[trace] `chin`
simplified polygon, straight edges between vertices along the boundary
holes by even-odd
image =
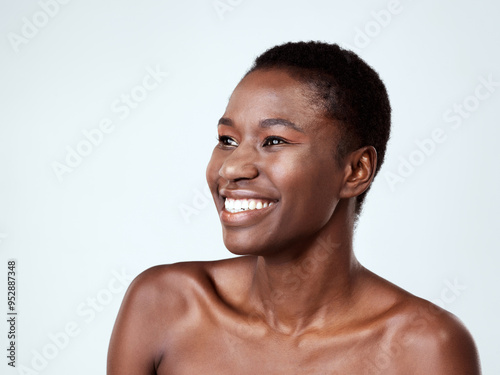
[[[249,244],[235,244],[231,243],[228,241],[224,241],[225,245],[225,246],[229,252],[235,255],[241,256],[244,255],[259,255],[255,253],[255,248],[250,246],[247,245]]]
[[[240,240],[242,239],[229,238],[225,237],[224,240],[224,244],[228,251],[235,255],[240,256],[263,256],[274,257],[280,253],[287,252],[287,250],[290,246],[290,244],[286,245],[286,244],[273,241],[267,241],[262,238],[262,241]]]
[[[247,241],[239,239],[238,240],[234,239],[224,238],[224,244],[228,251],[235,255],[241,256],[246,255],[255,255],[253,256],[263,255],[271,251],[266,247],[262,247],[262,246],[251,241]]]

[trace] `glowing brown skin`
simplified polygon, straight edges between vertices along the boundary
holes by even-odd
[[[215,148],[207,170],[207,179],[221,219],[225,244],[232,253],[247,256],[212,262],[192,262],[154,267],[137,276],[126,294],[113,331],[108,356],[108,375],[279,374],[374,374],[471,375],[480,374],[477,352],[470,334],[452,314],[410,294],[363,268],[355,258],[352,249],[355,197],[367,189],[373,179],[377,152],[371,147],[364,147],[348,155],[340,166],[333,157],[338,135],[337,129],[307,97],[308,88],[281,70],[254,71],[242,80],[233,93],[218,128],[221,141]],[[264,198],[275,203],[265,210],[231,214],[224,211],[224,196],[239,198]],[[287,120],[296,126],[277,125],[282,120]]]

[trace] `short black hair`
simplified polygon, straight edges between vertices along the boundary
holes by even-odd
[[[309,85],[312,89],[314,103],[324,108],[326,116],[334,120],[340,125],[341,139],[336,150],[336,159],[340,163],[347,154],[364,146],[373,146],[377,152],[377,163],[375,171],[375,176],[383,163],[387,144],[390,135],[391,115],[391,109],[387,91],[377,72],[373,69],[356,54],[337,45],[314,41],[308,42],[291,42],[276,46],[266,51],[256,58],[247,75],[256,70],[269,69],[279,69],[287,71],[291,76]],[[357,197],[355,214],[359,216],[368,189]]]

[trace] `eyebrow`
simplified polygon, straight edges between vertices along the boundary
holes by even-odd
[[[303,133],[305,132],[302,129],[294,123],[288,120],[280,118],[270,118],[259,121],[259,126],[263,128],[269,128],[273,126],[284,126]],[[233,121],[228,118],[223,117],[219,120],[218,125],[224,125],[233,127],[234,125]]]

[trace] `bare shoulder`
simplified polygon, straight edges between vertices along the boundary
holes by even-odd
[[[206,306],[217,294],[214,289],[213,273],[223,265],[224,261],[217,262],[186,262],[156,266],[148,269],[137,276],[130,285],[126,293],[116,320],[111,339],[108,354],[108,374],[154,374],[165,352],[165,346],[171,336],[179,336],[184,331],[183,327],[196,325],[193,320],[199,319],[204,315],[196,314],[200,306]]]
[[[218,264],[225,261],[214,261],[212,262],[183,262],[171,264],[154,266],[144,271],[135,278],[130,285],[125,295],[119,315],[136,312],[150,323],[160,316],[168,316],[170,326],[174,324],[177,317],[181,317],[189,309],[189,305],[195,303],[201,299],[210,298],[214,290],[213,270],[219,268]]]
[[[460,320],[453,314],[429,302],[416,297],[408,299],[403,306],[404,322],[401,333],[407,348],[402,357],[401,365],[417,374],[425,374],[432,373],[438,375],[442,374],[469,375],[480,374],[479,358],[474,341],[470,333]]]
[[[182,262],[173,264],[154,266],[144,271],[135,278],[131,284],[128,290],[124,300],[138,298],[141,303],[147,303],[147,307],[157,311],[158,304],[163,305],[166,297],[168,300],[168,305],[171,306],[174,301],[174,307],[180,307],[175,305],[175,301],[167,297],[180,297],[191,291],[195,291],[208,282],[207,277],[207,271],[210,262]]]
[[[448,375],[476,375],[481,373],[478,354],[474,341],[470,333],[460,320],[453,314],[428,301],[415,296],[380,278],[380,286],[395,297],[395,302],[387,315],[387,336],[385,346],[394,359],[393,363],[397,369],[397,373]]]
[[[172,324],[176,316],[180,316],[188,310],[190,304],[215,297],[224,292],[230,285],[233,289],[243,278],[242,269],[248,269],[247,260],[243,257],[216,261],[200,262],[183,262],[152,267],[139,274],[132,282],[125,295],[119,315],[137,310],[141,317],[153,319],[158,316],[158,312],[167,313]]]

